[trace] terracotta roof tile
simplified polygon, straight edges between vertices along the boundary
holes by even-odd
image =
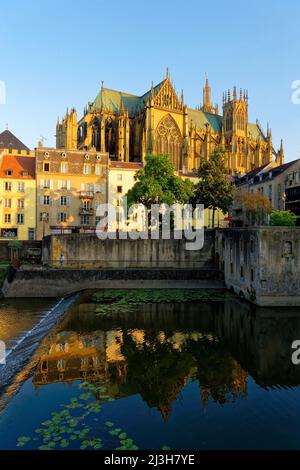
[[[4,154],[0,160],[1,164],[0,165],[0,178],[23,179],[35,179],[35,158],[31,157],[10,155]],[[6,174],[7,170],[12,170],[13,173],[10,177]],[[27,176],[22,173],[27,171]]]
[[[110,168],[115,169],[119,169],[138,170],[144,167],[142,163],[134,162],[125,162],[115,161],[111,161],[109,165]]]

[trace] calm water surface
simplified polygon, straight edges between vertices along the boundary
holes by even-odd
[[[291,363],[291,342],[300,338],[300,309],[258,309],[235,300],[217,303],[141,305],[129,312],[124,311],[105,318],[96,315],[96,305],[85,299],[75,305],[54,331],[44,340],[34,364],[34,371],[11,399],[0,415],[0,449],[14,449],[20,436],[31,437],[24,448],[37,448],[51,441],[52,448],[89,448],[100,443],[105,449],[114,449],[120,445],[120,440],[130,438],[140,449],[160,449],[164,446],[174,449],[300,449],[300,367]],[[48,303],[37,305],[33,300],[31,312],[22,303],[6,302],[0,314],[0,326],[8,321],[11,326],[6,332],[7,338],[15,338],[41,315]],[[54,416],[65,429],[59,431],[49,422]],[[42,442],[41,431],[50,427],[50,435]],[[64,424],[54,413],[66,412]]]

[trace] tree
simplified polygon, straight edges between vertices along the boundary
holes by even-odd
[[[236,194],[235,198],[236,202],[241,204],[242,208],[248,219],[250,223],[255,224],[253,225],[259,224],[258,225],[262,224],[266,216],[271,213],[272,209],[271,203],[268,198],[259,192],[253,193],[240,193]]]
[[[192,198],[193,194],[194,186],[189,180],[185,180],[175,175],[175,168],[167,155],[159,155],[157,156],[147,156],[144,168],[138,171],[135,176],[136,184],[127,192],[127,199],[128,207],[134,204],[141,203],[150,210],[152,204],[166,204],[171,205],[177,202],[182,204],[186,203]]]
[[[285,211],[275,211],[275,210],[271,212],[270,219],[270,225],[273,226],[295,226],[296,224],[297,216],[289,210]]]
[[[221,147],[216,149],[211,155],[209,161],[201,160],[199,168],[196,170],[199,181],[195,186],[194,204],[203,204],[205,208],[212,209],[213,213],[212,221],[212,225],[214,228],[215,213],[216,209],[220,209],[225,214],[229,209],[233,201],[234,188],[230,184],[228,172],[226,165],[226,155],[224,150]]]

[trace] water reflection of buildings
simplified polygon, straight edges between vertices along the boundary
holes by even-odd
[[[220,403],[234,399],[245,394],[247,386],[247,376],[236,361],[230,356],[225,358],[226,368],[222,362],[223,373],[222,377],[214,373],[216,363],[218,363],[219,345],[218,339],[210,333],[195,332],[163,331],[156,332],[139,329],[122,330],[117,329],[108,331],[98,330],[82,334],[72,331],[64,331],[58,334],[55,340],[49,347],[47,353],[41,356],[35,372],[33,381],[36,388],[42,385],[59,382],[71,383],[76,380],[83,380],[100,385],[105,385],[104,398],[116,398],[139,393],[149,406],[158,408],[165,419],[171,411],[172,404],[190,379],[194,380],[198,378],[201,384],[201,397],[205,406],[210,397]],[[197,356],[198,345],[201,352],[201,362]]]
[[[47,353],[41,356],[33,380],[35,387],[57,382],[66,382],[71,383],[76,380],[85,380],[91,382],[108,382],[123,383],[126,377],[126,363],[120,351],[120,345],[122,341],[122,333],[118,331],[103,332],[105,331],[97,331],[89,334],[80,334],[76,332],[62,332],[58,334],[55,341],[51,344]],[[118,390],[115,391],[111,390],[112,395],[118,394]]]

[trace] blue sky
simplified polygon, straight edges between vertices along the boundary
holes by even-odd
[[[249,118],[254,122],[257,117],[264,129],[268,120],[272,128],[274,143],[277,149],[283,137],[286,160],[300,158],[300,105],[291,104],[291,83],[300,78],[300,2],[293,0],[282,1],[272,0],[244,2],[231,0],[210,2],[199,0],[124,1],[80,0],[12,0],[1,4],[1,56],[0,79],[6,82],[6,105],[0,105],[0,130],[4,129],[7,122],[10,129],[30,147],[35,147],[40,136],[46,137],[45,145],[53,146],[57,115],[62,116],[68,107],[75,106],[80,117],[84,105],[95,97],[103,80],[106,87],[118,89],[140,95],[164,77],[167,65],[177,91],[184,90],[185,100],[191,108],[201,103],[204,78],[206,71],[213,90],[213,100],[221,105],[222,91],[235,86],[249,89]]]

